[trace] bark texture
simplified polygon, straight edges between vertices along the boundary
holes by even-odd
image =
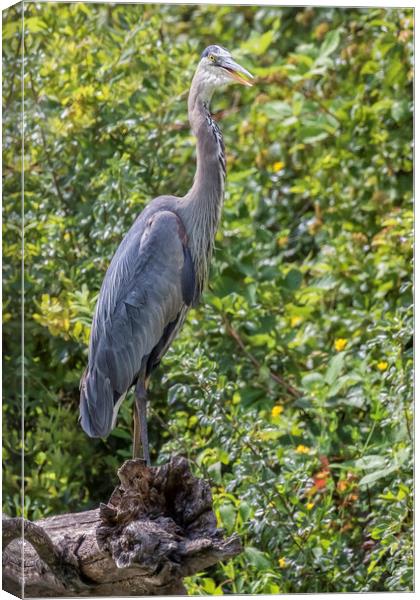
[[[186,593],[182,580],[186,576],[196,573],[221,560],[229,559],[242,551],[238,536],[223,539],[223,531],[216,527],[216,519],[212,509],[212,499],[209,483],[191,475],[187,459],[175,456],[170,463],[160,467],[147,467],[142,460],[127,460],[117,472],[121,483],[114,491],[108,503],[100,505],[99,509],[50,517],[33,523],[22,519],[3,517],[3,588],[14,595],[35,597],[70,596],[182,595]]]

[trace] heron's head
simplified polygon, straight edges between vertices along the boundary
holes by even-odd
[[[212,90],[224,85],[232,83],[239,83],[246,86],[252,86],[250,80],[254,78],[247,70],[234,61],[230,53],[223,47],[216,45],[210,45],[202,53],[200,62],[197,70],[197,74],[200,78],[200,82]]]

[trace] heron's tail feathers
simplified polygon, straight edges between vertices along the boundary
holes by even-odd
[[[106,437],[112,429],[115,421],[114,416],[114,392],[111,386],[109,378],[105,376],[94,367],[92,370],[86,369],[81,379],[80,386],[80,415],[79,420],[84,431],[91,437]]]

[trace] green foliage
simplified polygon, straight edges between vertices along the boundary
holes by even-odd
[[[97,294],[110,258],[136,215],[151,198],[162,193],[185,194],[194,175],[194,143],[186,117],[186,93],[200,53],[208,43],[222,43],[258,78],[253,89],[231,87],[215,98],[213,111],[222,111],[229,175],[222,225],[218,234],[210,287],[156,373],[151,386],[150,436],[153,462],[162,463],[174,452],[188,456],[198,474],[211,479],[217,518],[228,533],[239,532],[246,550],[234,560],[188,580],[189,592],[200,594],[412,590],[412,148],[413,10],[403,9],[288,8],[239,6],[55,4],[25,5],[24,155],[25,341],[25,514],[31,518],[92,507],[112,492],[116,469],[131,453],[131,400],[123,403],[117,427],[107,440],[89,440],[77,425],[79,380],[86,363],[89,328]],[[21,47],[20,6],[4,12],[4,234],[4,335],[5,511],[20,515],[20,309],[21,141],[19,133]]]

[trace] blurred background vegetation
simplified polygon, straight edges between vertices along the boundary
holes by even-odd
[[[409,9],[278,8],[271,6],[139,5],[26,3],[24,40],[20,31],[21,5],[3,12],[3,92],[4,430],[4,511],[21,515],[20,495],[21,243],[21,185],[20,90],[21,50],[24,43],[24,219],[25,515],[31,519],[90,508],[107,499],[116,482],[116,468],[131,455],[132,396],[122,405],[117,427],[107,440],[89,440],[78,425],[79,378],[86,364],[89,329],[99,286],[116,247],[145,203],[160,193],[185,194],[195,173],[195,143],[188,126],[186,101],[190,81],[202,51],[210,42],[226,46],[257,78],[253,89],[231,87],[214,98],[213,111],[220,117],[227,150],[228,177],[222,225],[218,234],[209,289],[152,379],[149,426],[153,464],[164,463],[173,452],[188,456],[196,473],[211,480],[219,525],[240,534],[246,547],[241,557],[188,580],[188,591],[199,594],[412,590],[412,150],[413,10]]]

